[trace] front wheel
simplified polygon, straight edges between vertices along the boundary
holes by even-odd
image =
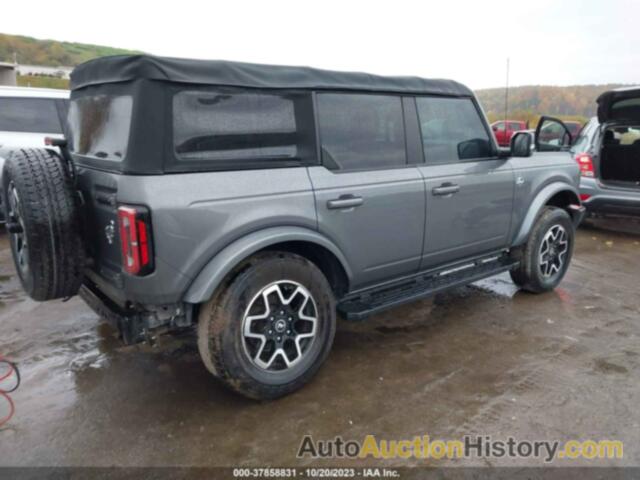
[[[237,269],[238,274],[221,286],[217,293],[201,309],[198,328],[198,346],[203,361],[210,372],[230,388],[248,397],[262,400],[276,398],[293,392],[309,381],[327,357],[335,335],[335,302],[331,288],[321,271],[312,263],[301,256],[284,252],[265,252],[252,257]]]
[[[540,293],[552,290],[560,283],[566,273],[572,257],[575,240],[575,229],[568,213],[562,209],[548,206],[541,214],[533,227],[528,240],[524,248],[520,265],[515,269],[511,271],[511,279],[524,290],[534,293]]]

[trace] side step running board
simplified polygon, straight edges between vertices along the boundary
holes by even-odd
[[[347,320],[360,320],[387,309],[430,296],[453,287],[461,286],[513,269],[519,262],[505,255],[503,256],[479,260],[475,262],[430,273],[420,274],[405,282],[363,292],[357,295],[345,297],[338,305],[338,309]]]

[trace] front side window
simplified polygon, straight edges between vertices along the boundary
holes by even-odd
[[[493,156],[493,150],[491,142],[480,116],[471,99],[465,98],[419,97],[416,100],[426,162],[431,164],[448,163],[473,159],[485,158]]]
[[[406,165],[405,141],[402,106],[400,97],[380,95],[329,93],[320,93],[318,97],[318,114],[323,165],[332,170],[357,170],[400,167]]]
[[[34,98],[6,98],[0,98],[0,131],[61,134],[62,130],[61,124],[54,99]]]
[[[131,96],[95,95],[73,99],[69,105],[68,122],[71,138],[71,149],[73,153],[102,160],[116,161],[120,162],[124,159],[128,145],[132,111],[133,100]]]
[[[296,110],[304,100],[293,95],[263,92],[241,91],[236,92],[214,91],[196,91],[180,91],[173,97],[173,119],[174,147],[177,158],[182,161],[223,161],[279,159],[298,159],[301,155],[301,144],[303,136],[299,131]]]

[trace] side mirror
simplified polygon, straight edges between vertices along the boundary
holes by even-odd
[[[529,157],[533,154],[534,148],[534,140],[531,133],[522,131],[514,134],[511,139],[511,157]]]
[[[497,125],[494,125],[491,127],[494,132],[498,130],[498,129]]]
[[[541,117],[535,132],[535,149],[541,152],[560,151],[565,151],[569,149],[573,143],[573,139],[569,130],[561,120],[551,117],[546,117]]]

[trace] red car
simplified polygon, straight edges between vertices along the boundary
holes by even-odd
[[[505,121],[500,121],[494,122],[491,126],[497,141],[500,146],[509,147],[511,138],[515,132],[528,129],[526,122],[517,120],[507,120]]]

